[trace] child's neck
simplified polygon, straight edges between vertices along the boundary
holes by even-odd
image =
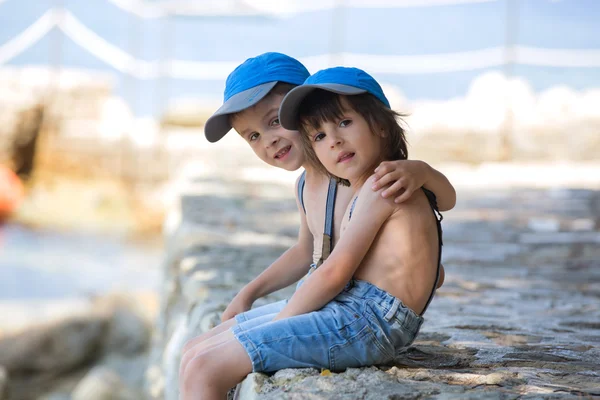
[[[355,194],[358,193],[367,180],[371,175],[373,175],[375,169],[379,163],[378,161],[372,168],[370,167],[365,169],[364,171],[359,177],[351,179],[348,179],[350,183],[351,187]]]
[[[320,177],[324,179],[328,177],[327,176],[321,172],[321,171],[310,164],[308,163],[302,165],[306,172],[306,175],[312,180],[314,180]]]
[[[306,163],[301,166],[303,167],[307,174],[312,175],[316,174],[317,172],[315,167],[308,163]]]
[[[352,189],[355,195],[358,193],[364,184],[366,180],[366,178],[364,179],[359,179],[349,180],[351,189]]]

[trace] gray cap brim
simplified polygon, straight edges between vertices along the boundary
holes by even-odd
[[[205,136],[209,142],[216,142],[225,136],[232,128],[229,119],[229,115],[235,113],[242,111],[256,104],[269,93],[278,82],[274,81],[261,84],[236,94],[227,100],[206,122],[204,128]]]
[[[366,90],[347,85],[330,83],[331,84],[308,84],[299,86],[291,90],[284,98],[280,106],[279,115],[280,123],[285,129],[292,130],[298,130],[298,125],[297,116],[299,106],[309,93],[317,89],[323,89],[334,93],[346,95],[354,95],[368,92]]]

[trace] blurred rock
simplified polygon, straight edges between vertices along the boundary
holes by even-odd
[[[6,369],[4,367],[0,366],[0,400],[6,400],[7,387],[8,385],[7,384],[8,378]]]
[[[106,330],[107,322],[103,317],[91,315],[86,317],[82,317],[35,327],[24,332],[6,337],[0,338],[0,363],[12,374],[30,374],[50,372],[57,374],[69,371],[83,365],[96,357],[98,352],[101,348],[102,340]]]
[[[131,355],[145,351],[150,340],[151,330],[151,319],[137,298],[123,294],[101,297],[95,301],[95,308],[108,316],[108,324],[106,333],[103,339],[103,347],[105,353],[113,352],[124,355]]]
[[[4,366],[13,377],[8,383],[9,400],[49,400],[70,399],[70,394],[76,387],[80,399],[88,398],[89,393],[97,391],[100,395],[110,388],[110,384],[116,375],[119,383],[110,394],[115,399],[140,399],[144,381],[144,374],[148,361],[147,355],[151,322],[155,316],[154,301],[146,296],[114,294],[94,299],[87,308],[80,307],[75,315],[65,316],[60,320],[29,326],[0,338],[0,365]],[[95,366],[100,369],[83,378],[88,368]]]
[[[90,371],[86,377],[82,379],[75,389],[72,394],[72,400],[140,400],[139,395],[128,388],[122,381],[118,374],[106,367],[96,367]]]

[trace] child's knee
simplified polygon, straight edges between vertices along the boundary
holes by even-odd
[[[194,343],[193,344],[192,340],[190,340],[186,342],[182,348],[181,353],[183,358],[184,355],[189,352],[189,350],[193,347]]]
[[[188,363],[193,359],[195,355],[195,351],[191,350],[186,351],[182,352],[182,354],[180,362],[180,368],[182,372],[186,369]]]
[[[183,382],[185,386],[189,386],[191,383],[196,384],[200,381],[207,381],[212,380],[214,375],[218,375],[218,371],[214,371],[214,368],[211,368],[210,356],[206,353],[199,353],[201,354],[193,355],[187,360],[187,364],[183,373]]]
[[[181,354],[184,355],[190,351],[193,347],[202,341],[202,339],[198,337],[197,337],[187,341],[184,345],[181,351]]]

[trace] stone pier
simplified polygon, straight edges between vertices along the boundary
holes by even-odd
[[[575,189],[506,189],[459,190],[457,208],[444,214],[444,260],[446,280],[429,309],[419,338],[393,365],[348,370],[343,373],[313,370],[282,370],[273,375],[251,374],[238,389],[237,399],[495,399],[561,399],[600,398],[600,191]],[[148,390],[152,398],[177,399],[177,372],[181,347],[185,340],[212,327],[233,295],[294,242],[299,222],[290,184],[255,185],[244,181],[202,178],[195,183],[204,188],[214,186],[218,191],[205,190],[181,196],[180,222],[167,237],[168,243],[162,308],[154,340],[152,362],[147,374]],[[256,305],[285,298],[293,292],[287,289],[260,300]]]

